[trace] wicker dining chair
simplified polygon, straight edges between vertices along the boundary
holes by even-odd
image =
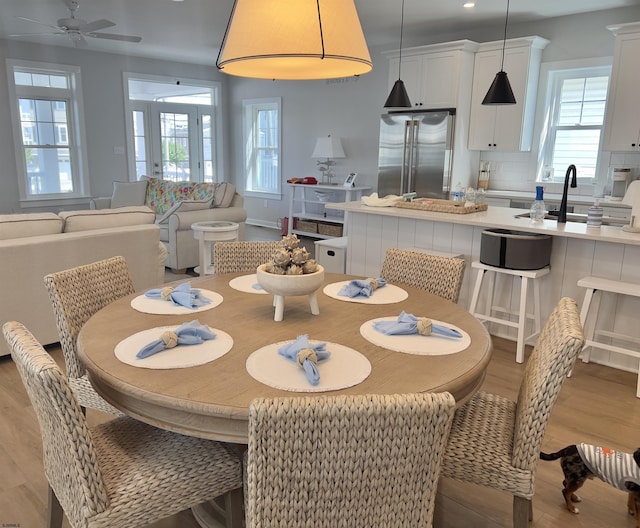
[[[564,297],[559,301],[545,325],[528,360],[516,402],[495,394],[478,393],[467,403],[456,411],[447,447],[443,459],[441,475],[499,490],[513,494],[513,528],[522,528],[528,526],[533,514],[532,507],[536,466],[545,430],[554,404],[564,382],[584,344],[584,338],[576,302],[572,299]]]
[[[390,248],[386,252],[382,267],[381,274],[387,281],[406,284],[429,292],[454,302],[458,301],[464,275],[465,261],[459,258],[439,256],[415,251]]]
[[[331,528],[342,526],[353,528],[398,527],[431,527],[440,462],[453,416],[455,401],[449,393],[426,394],[300,397],[253,400],[249,413],[249,433],[245,485],[246,528],[267,527],[296,528],[306,526],[317,528]]]
[[[214,249],[213,262],[215,273],[254,272],[258,266],[272,260],[274,254],[279,248],[283,247],[283,241],[226,241],[222,242],[216,242]]]
[[[65,375],[52,358],[21,323],[7,322],[3,327],[3,332],[39,422],[42,436],[44,469],[49,485],[48,527],[61,527],[64,513],[73,528],[129,528],[146,525],[227,493],[240,495],[242,484],[241,460],[230,447],[222,443],[183,435],[152,427],[132,418],[120,417],[90,428]],[[238,528],[242,525],[240,515],[236,515],[232,524]]]
[[[54,312],[69,383],[76,394],[82,408],[91,408],[118,415],[122,414],[96,393],[89,381],[85,370],[77,359],[77,339],[80,331],[88,319],[98,311],[112,302],[135,291],[133,283],[124,257],[119,256],[46,275],[44,281]]]

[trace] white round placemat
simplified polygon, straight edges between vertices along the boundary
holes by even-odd
[[[196,308],[190,308],[172,303],[163,299],[147,297],[143,294],[132,299],[131,303],[131,307],[138,311],[149,314],[168,315],[181,315],[205,311],[213,308],[222,303],[223,297],[216,292],[203,289],[199,289],[202,295],[210,300],[211,302]]]
[[[404,300],[408,297],[408,293],[400,287],[394,285],[388,284],[382,287],[376,289],[370,297],[366,297],[360,296],[352,298],[346,296],[338,295],[338,293],[342,287],[351,281],[342,281],[329,284],[324,287],[323,292],[328,296],[343,301],[370,304],[390,304],[400,302]]]
[[[365,339],[374,344],[393,351],[417,355],[445,355],[460,352],[466,349],[471,343],[470,336],[458,326],[432,319],[432,323],[442,325],[457,330],[463,335],[460,339],[433,334],[428,336],[417,335],[387,335],[374,330],[373,323],[379,321],[397,321],[397,316],[373,319],[361,324],[360,333]]]
[[[317,366],[320,376],[320,382],[315,386],[310,384],[303,369],[299,367],[297,363],[278,354],[278,350],[291,341],[284,341],[262,347],[251,354],[246,362],[246,369],[253,378],[264,384],[277,389],[295,392],[321,392],[338,390],[354,386],[365,380],[371,372],[371,365],[368,359],[358,351],[339,344],[326,342],[326,350],[332,354],[327,360],[319,362]],[[321,341],[309,340],[313,344]]]
[[[212,332],[216,335],[215,339],[205,341],[201,344],[193,345],[183,345],[162,351],[143,359],[137,359],[136,354],[146,345],[160,338],[163,332],[167,330],[175,330],[180,325],[157,327],[136,333],[117,344],[114,351],[117,358],[124,363],[137,367],[153,369],[162,369],[185,368],[210,362],[221,357],[233,347],[233,340],[230,335],[220,330],[211,328]]]
[[[263,294],[268,294],[258,283],[257,278],[257,274],[253,274],[240,276],[230,280],[229,286],[236,290],[248,293]]]

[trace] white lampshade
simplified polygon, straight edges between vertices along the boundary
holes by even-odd
[[[269,79],[297,80],[338,78],[364,74],[372,70],[371,59],[353,0],[235,0],[234,5],[216,64],[221,71],[235,76]]]
[[[340,138],[329,136],[318,138],[311,158],[325,158],[329,159],[340,158],[345,158],[346,156],[342,146]]]

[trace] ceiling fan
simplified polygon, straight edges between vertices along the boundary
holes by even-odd
[[[9,35],[9,37],[15,37],[33,35],[66,35],[73,42],[75,46],[87,46],[86,37],[115,40],[136,43],[140,42],[142,38],[138,36],[123,35],[111,33],[95,32],[100,30],[115,26],[114,22],[104,19],[88,22],[75,16],[79,6],[78,0],[66,0],[65,2],[70,13],[69,18],[62,18],[57,21],[57,25],[52,25],[33,19],[20,16],[16,18],[44,26],[54,31],[48,32]]]

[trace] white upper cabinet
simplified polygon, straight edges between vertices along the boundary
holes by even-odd
[[[477,47],[477,43],[467,40],[451,42],[403,49],[400,76],[403,81],[414,110],[458,107],[461,84],[465,79],[465,75],[471,71],[473,53]],[[386,54],[389,58],[389,80],[388,87],[390,91],[398,77],[399,51],[394,51]]]
[[[609,26],[608,27],[616,36],[616,41],[610,86],[605,116],[605,127],[603,143],[604,150],[611,151],[640,151],[640,106],[638,92],[640,85],[640,69],[639,65],[640,49],[640,22]]]
[[[481,104],[496,74],[501,69],[503,41],[499,41],[480,44],[475,56],[470,120],[469,125],[469,150],[527,151],[531,149],[535,111],[535,107],[542,51],[549,41],[540,37],[526,37],[507,40],[505,48],[504,69],[508,76],[516,101],[515,105],[494,106]]]

